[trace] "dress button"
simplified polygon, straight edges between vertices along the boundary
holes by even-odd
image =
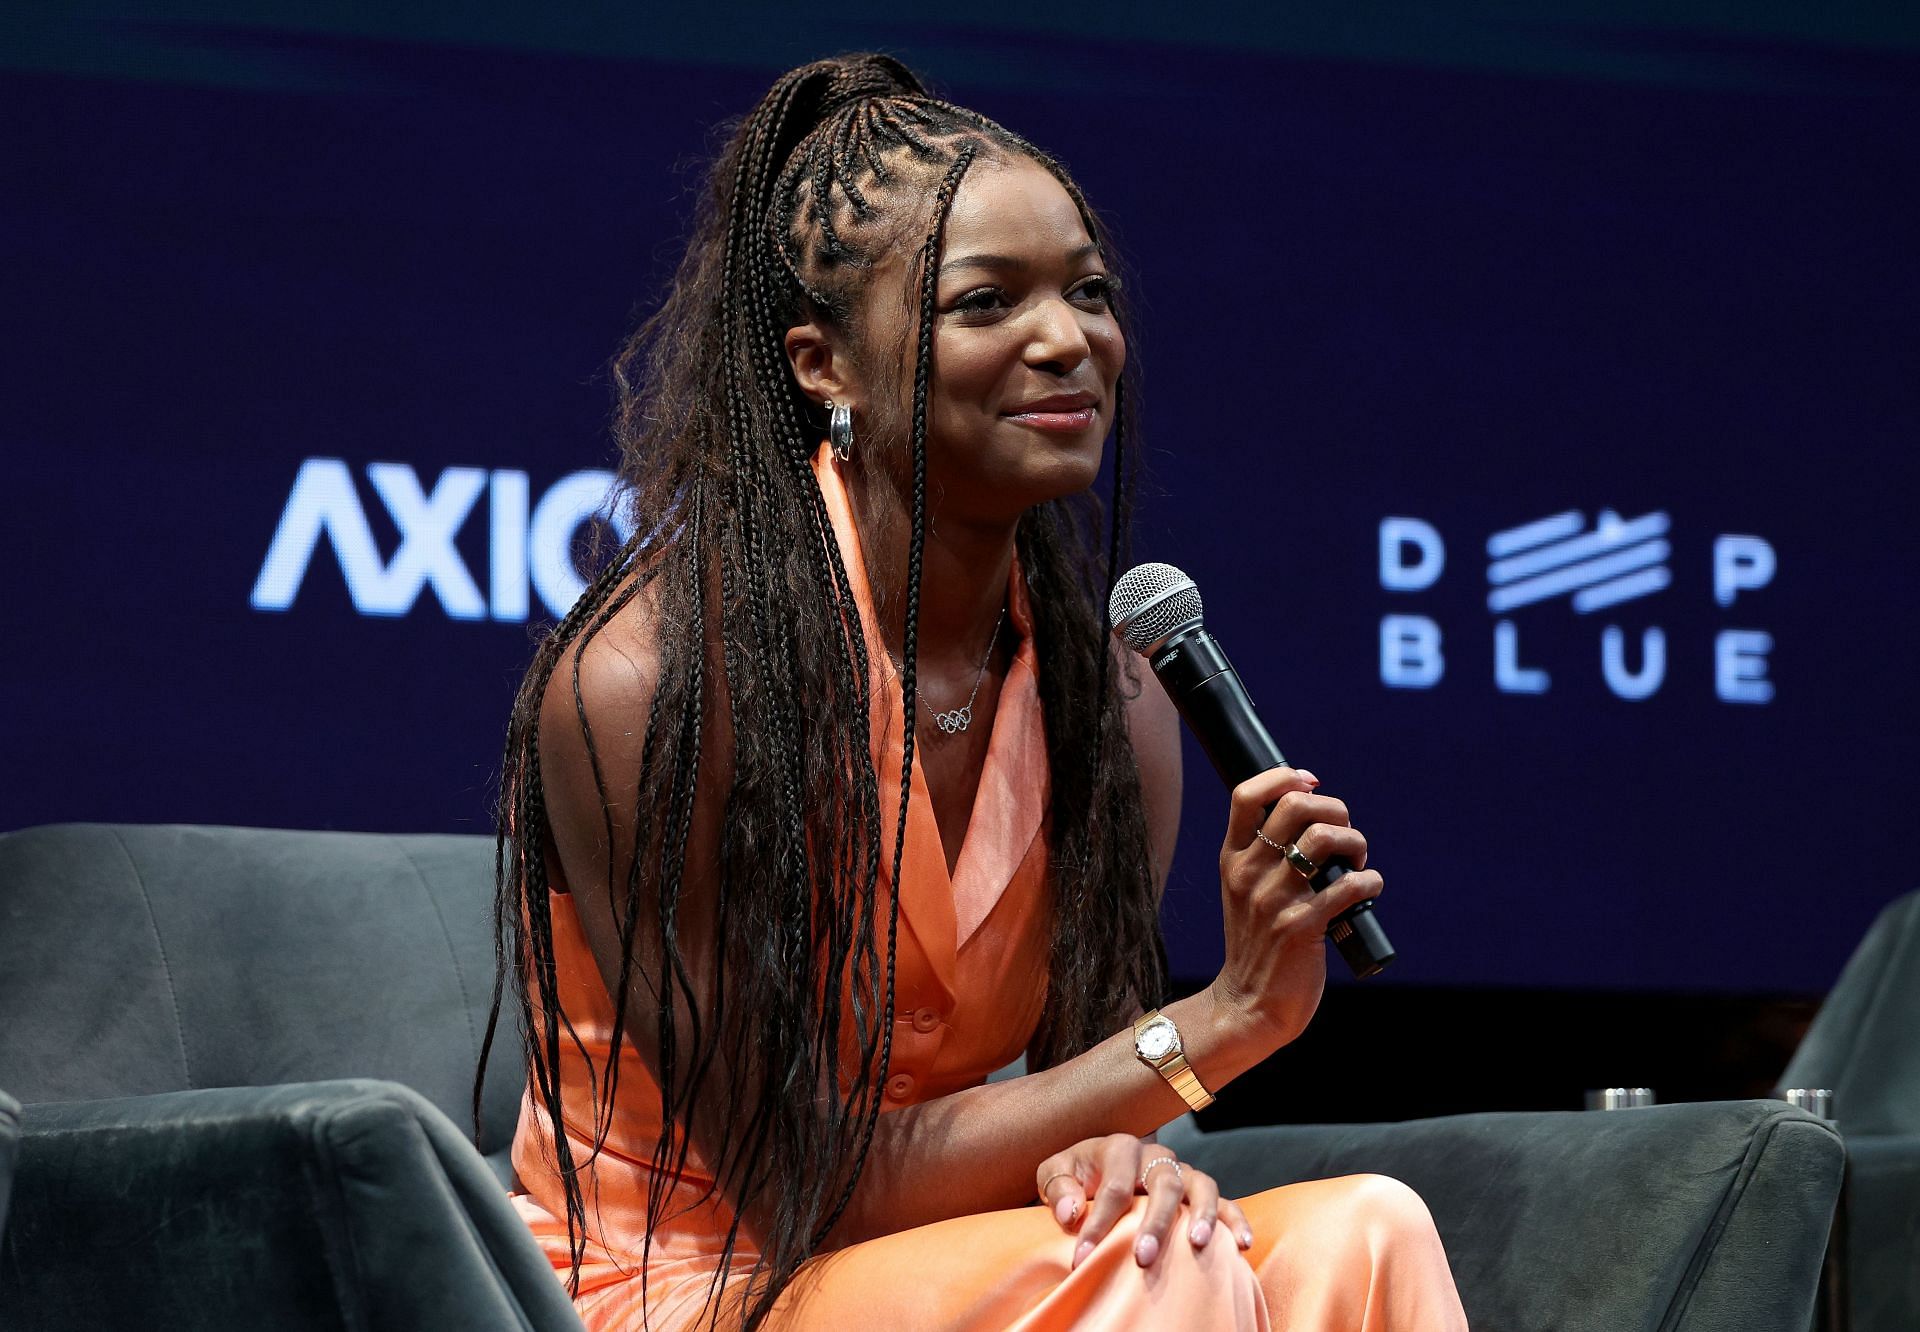
[[[886,1093],[889,1098],[898,1101],[906,1101],[911,1095],[915,1087],[915,1081],[912,1076],[904,1073],[891,1076],[886,1085]]]
[[[933,1008],[923,1007],[914,1011],[912,1020],[915,1031],[923,1034],[931,1032],[940,1025],[940,1016]]]

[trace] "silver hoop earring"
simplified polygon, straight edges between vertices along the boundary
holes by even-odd
[[[844,462],[850,460],[854,441],[854,434],[850,405],[843,403],[837,403],[829,399],[827,404],[830,410],[829,438],[834,454],[839,461]]]

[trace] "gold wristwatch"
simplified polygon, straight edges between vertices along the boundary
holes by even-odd
[[[1211,1104],[1215,1098],[1202,1084],[1187,1062],[1176,1025],[1157,1009],[1139,1018],[1134,1025],[1135,1049],[1140,1060],[1156,1070],[1182,1098],[1192,1110],[1200,1110]]]

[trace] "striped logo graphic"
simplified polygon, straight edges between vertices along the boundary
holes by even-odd
[[[1495,533],[1488,540],[1488,608],[1496,614],[1571,592],[1574,611],[1583,614],[1662,591],[1672,582],[1666,562],[1670,554],[1668,513],[1654,512],[1627,521],[1611,510],[1601,511],[1594,526],[1588,530],[1583,512],[1571,510]]]

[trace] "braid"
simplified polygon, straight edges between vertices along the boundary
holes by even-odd
[[[878,1076],[883,1082],[889,1069],[894,1024],[891,1020],[895,991],[900,879],[903,863],[916,731],[918,621],[925,534],[926,409],[932,366],[932,336],[939,249],[952,196],[979,149],[972,142],[962,146],[933,203],[934,224],[920,256],[919,333],[912,407],[912,494],[906,606],[901,675],[904,722],[900,799],[889,891],[885,994],[879,1022],[883,1033]],[[844,1190],[819,1232],[821,1241],[847,1207],[862,1169],[880,1108],[876,1099],[860,1135],[858,1153]]]

